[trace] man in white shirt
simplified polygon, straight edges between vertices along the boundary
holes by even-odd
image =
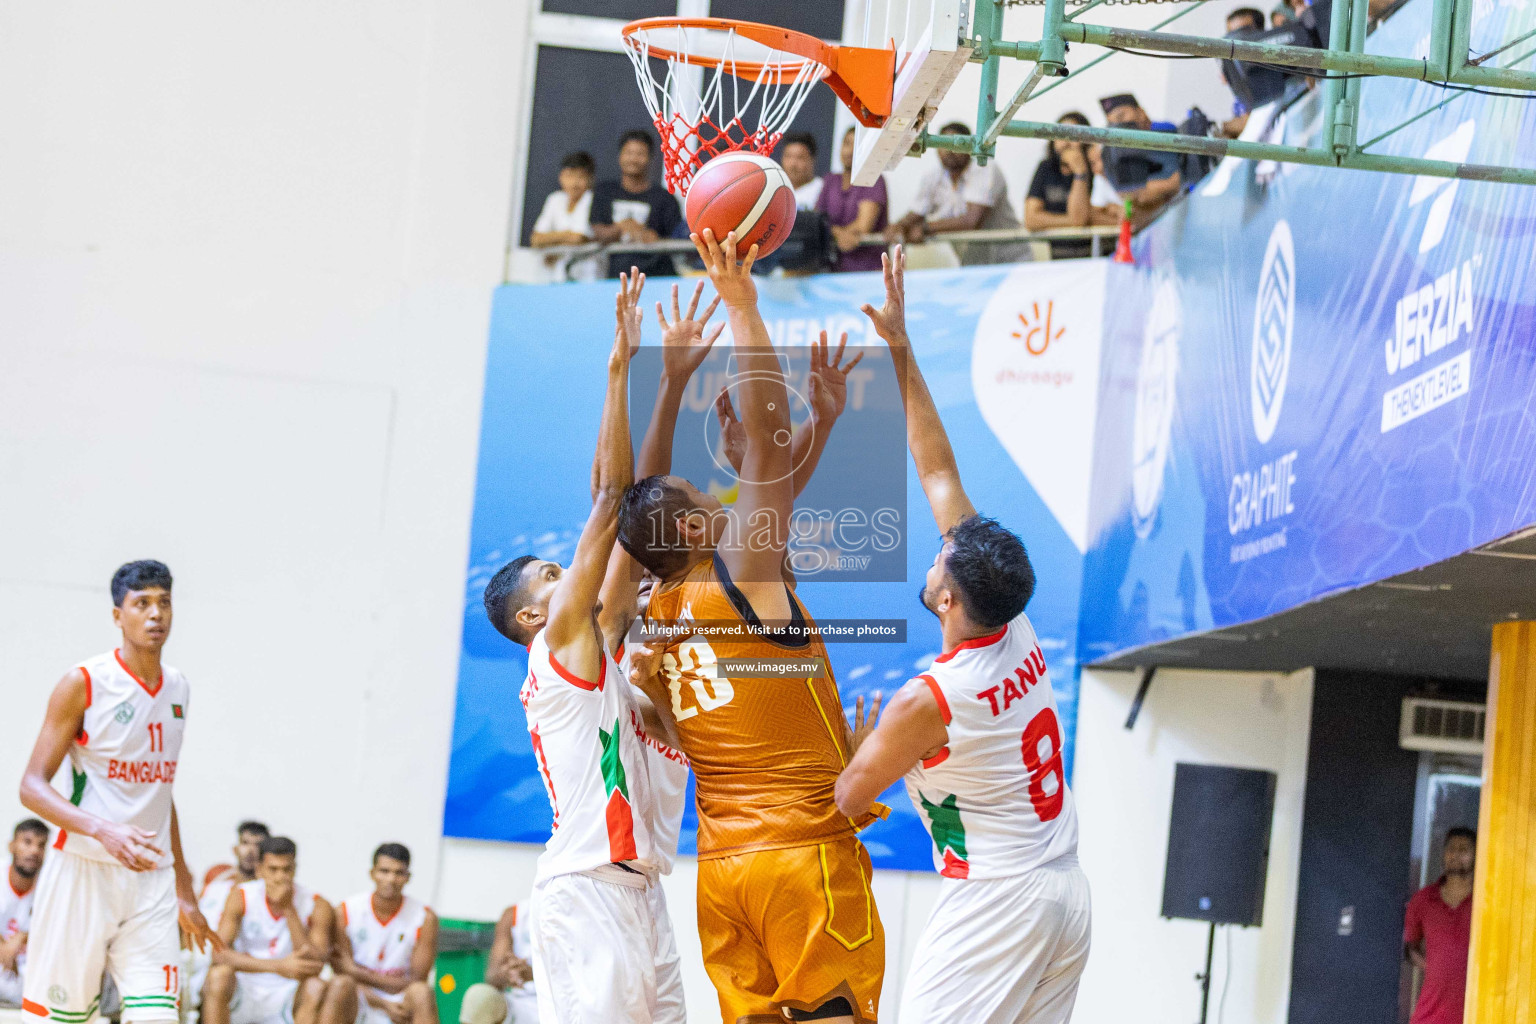
[[[911,211],[886,229],[889,241],[903,240],[915,244],[928,240],[930,236],[959,231],[1015,229],[1021,225],[1008,196],[1006,183],[994,161],[983,167],[975,163],[969,153],[941,149],[938,154],[940,166],[929,171],[922,180]],[[1032,257],[1027,243],[1020,241],[996,243],[961,243],[954,246],[961,263],[967,265],[1026,261]],[[970,135],[969,126],[959,122],[951,122],[940,129],[940,135]]]
[[[781,144],[779,160],[794,189],[796,206],[799,211],[814,210],[823,188],[824,180],[816,175],[817,144],[814,136],[806,132],[792,132],[785,135]]]

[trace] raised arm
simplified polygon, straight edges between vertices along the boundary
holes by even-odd
[[[638,273],[633,279],[621,274],[621,288],[616,299],[617,327],[608,365],[607,387],[594,462],[593,505],[572,559],[550,601],[546,631],[547,643],[558,659],[586,679],[600,678],[604,654],[590,625],[617,534],[617,514],[622,495],[633,481],[633,461],[627,409],[628,372],[633,343],[638,343],[640,314],[637,301],[645,279]]]
[[[865,355],[861,351],[844,366],[842,360],[847,338],[846,332],[841,336],[836,351],[830,354],[827,333],[822,331],[818,343],[812,349],[809,383],[811,414],[808,421],[795,428],[792,441],[793,495],[797,499],[811,479],[828,442],[832,428],[846,407],[847,377]],[[737,416],[728,390],[723,389],[715,402],[725,456],[739,475],[742,469],[746,446],[746,430]]]
[[[784,372],[757,308],[757,294],[750,272],[758,251],[754,245],[738,265],[734,232],[720,244],[707,229],[702,239],[692,236],[718,293],[726,305],[735,351],[735,370],[746,443],[737,501],[733,510],[737,526],[718,550],[735,583],[764,623],[788,620],[790,600],[782,579],[782,562],[788,539],[788,526],[793,507],[792,453],[788,393]]]
[[[696,317],[705,282],[698,281],[685,313],[680,309],[679,285],[672,286],[670,321],[661,301],[656,304],[656,317],[662,329],[662,372],[652,416],[641,446],[636,480],[671,472],[673,443],[679,409],[689,381],[705,359],[724,328],[724,321],[709,329],[708,324],[720,302],[718,294],[700,317]],[[600,597],[599,626],[609,651],[615,650],[635,617],[636,595],[641,571],[637,563],[616,543],[606,570]]]
[[[89,681],[84,670],[77,668],[67,673],[54,688],[49,700],[43,723],[21,780],[20,801],[25,807],[61,829],[95,838],[119,862],[136,872],[154,869],[162,853],[162,844],[169,841],[169,837],[160,837],[131,825],[107,821],[80,809],[53,788],[50,782],[59,769],[71,744],[81,737],[84,715],[90,702]]]
[[[911,350],[905,322],[904,297],[905,253],[898,246],[894,261],[887,255],[882,256],[886,296],[884,305],[879,311],[868,303],[861,307],[879,335],[889,345],[901,379],[908,445],[922,485],[941,534],[946,533],[957,523],[976,512],[964,491],[953,451],[934,402]]]

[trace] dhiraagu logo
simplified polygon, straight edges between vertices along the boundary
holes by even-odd
[[[1182,318],[1181,304],[1176,282],[1169,277],[1157,286],[1145,329],[1137,379],[1132,442],[1132,481],[1133,521],[1136,534],[1143,539],[1151,535],[1163,492],[1165,471],[1170,449]]]
[[[1253,324],[1250,369],[1250,395],[1253,427],[1258,441],[1265,445],[1273,437],[1283,405],[1291,356],[1294,321],[1295,293],[1295,257],[1291,231],[1286,220],[1279,220],[1272,231],[1263,260]]]

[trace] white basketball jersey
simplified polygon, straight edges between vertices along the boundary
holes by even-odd
[[[1014,876],[1077,850],[1078,829],[1074,801],[1065,781],[1057,706],[1044,659],[1029,619],[1022,613],[996,634],[964,642],[938,658],[927,674],[917,676],[932,690],[948,728],[948,745],[906,774],[907,790],[934,840],[935,867],[947,878],[982,878]]]
[[[595,681],[583,680],[560,664],[550,650],[542,630],[529,648],[528,674],[520,692],[538,768],[553,810],[553,834],[539,860],[536,883],[561,874],[586,871],[611,863],[628,863],[644,873],[660,870],[645,810],[652,799],[644,750],[633,725],[631,689],[611,656],[603,650],[603,674]]]
[[[351,941],[353,961],[370,970],[392,977],[406,977],[409,973],[412,959],[428,909],[424,903],[410,896],[405,896],[400,907],[388,919],[380,920],[372,905],[373,892],[369,891],[355,895],[344,901],[341,907],[342,925]],[[375,990],[376,994],[391,1000],[403,999],[403,993],[386,993]]]
[[[11,886],[9,875],[9,865],[5,869],[6,880],[4,885],[0,887],[0,940],[10,939],[19,933],[30,933],[32,910],[36,888],[35,879],[33,886],[25,893],[19,893]],[[24,968],[26,953],[24,949],[18,957],[17,966]]]
[[[216,928],[230,893],[236,884],[237,878],[230,873],[207,884],[198,902],[199,908],[208,922]]]
[[[235,950],[259,959],[275,960],[287,957],[294,952],[291,929],[283,913],[274,911],[267,901],[264,881],[260,878],[241,884],[238,889],[245,904],[240,928],[232,945]],[[293,904],[303,925],[307,931],[316,901],[316,893],[296,883],[293,888]]]
[[[163,851],[158,867],[167,867],[173,864],[170,836],[172,791],[187,714],[189,689],[186,679],[170,665],[163,665],[159,685],[137,678],[115,650],[95,657],[78,666],[86,675],[87,705],[80,734],[68,750],[73,776],[71,801],[83,810],[112,822],[132,825],[153,834],[153,844]],[[95,839],[59,829],[54,848],[99,861],[118,863]]]
[[[650,828],[659,873],[670,874],[675,860],[687,795],[690,763],[687,757],[660,737],[653,737],[647,732],[640,708],[650,699],[631,685],[630,694],[636,706],[631,709],[632,724],[644,750],[652,798],[643,809]],[[630,665],[625,649],[621,644],[617,656],[621,679],[628,680]]]

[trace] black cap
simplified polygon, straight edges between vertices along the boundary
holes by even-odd
[[[1124,93],[1101,98],[1099,102],[1103,111],[1107,117],[1115,109],[1126,106],[1139,107],[1139,104],[1132,93]]]

